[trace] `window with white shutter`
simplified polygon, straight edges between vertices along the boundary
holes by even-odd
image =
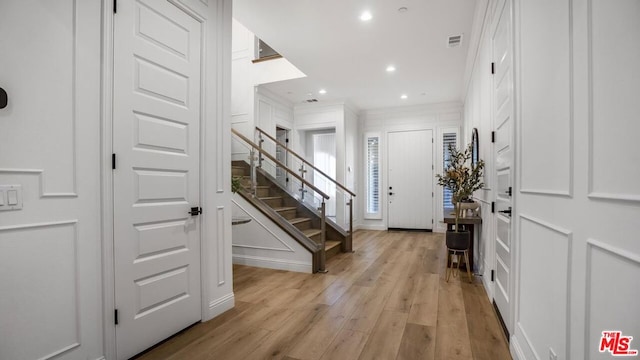
[[[379,134],[370,134],[365,136],[366,172],[366,193],[365,218],[372,219],[381,218],[380,199],[380,138]]]
[[[457,132],[443,132],[443,136],[442,140],[443,146],[443,174],[449,160],[450,153],[449,148],[451,146],[457,147]],[[449,208],[453,208],[452,199],[452,191],[446,188],[443,188],[443,207],[447,209]]]

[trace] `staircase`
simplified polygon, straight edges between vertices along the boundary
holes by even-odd
[[[353,199],[355,193],[340,184],[261,129],[256,128],[256,143],[237,131],[232,129],[233,136],[234,160],[232,163],[232,177],[241,179],[241,187],[237,193],[292,238],[302,246],[301,251],[307,250],[313,257],[309,260],[313,272],[326,272],[326,259],[340,252],[351,252]],[[318,188],[305,177],[308,170],[313,171],[314,177],[324,176],[324,183],[330,182],[336,185],[336,192],[330,196]],[[331,211],[338,211],[331,217],[327,216],[327,201],[333,200]],[[284,153],[287,158],[283,161],[292,165],[288,166],[277,159],[275,154],[280,156]],[[270,153],[267,149],[271,149],[274,154]],[[340,210],[335,206],[343,206]],[[268,141],[273,143],[262,144]]]
[[[250,167],[245,161],[232,161],[232,176],[241,178],[241,189],[238,193],[255,206],[257,200],[269,208],[259,207],[261,211],[279,225],[284,221],[292,226],[280,226],[294,237],[304,236],[319,247],[322,243],[322,238],[321,220],[319,216],[298,201],[284,190],[267,174],[259,172],[257,177],[255,198],[251,193],[252,185],[250,173]],[[330,225],[327,229],[327,240],[325,240],[325,255],[326,259],[340,252],[343,244],[347,239],[347,235]],[[292,234],[292,228],[297,229],[297,233]]]

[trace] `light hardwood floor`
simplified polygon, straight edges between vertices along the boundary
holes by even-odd
[[[355,253],[337,255],[327,262],[328,274],[306,274],[234,265],[235,308],[208,322],[197,324],[141,355],[139,359],[300,359],[343,360],[358,359],[467,359],[490,360],[511,359],[506,341],[492,307],[478,278],[472,283],[467,283],[466,272],[445,282],[445,252],[443,234],[414,232],[356,231],[353,243]]]

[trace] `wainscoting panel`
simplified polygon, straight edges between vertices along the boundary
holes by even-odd
[[[517,316],[518,326],[527,337],[527,342],[538,359],[546,359],[550,348],[563,359],[570,359],[567,344],[569,338],[569,305],[570,301],[569,288],[571,257],[572,233],[562,228],[525,215],[521,215],[519,226],[521,243],[519,253],[519,312]]]
[[[568,196],[572,194],[573,157],[572,80],[573,67],[572,54],[572,21],[570,13],[572,4],[571,0],[532,2],[521,1],[518,16],[520,23],[520,36],[528,41],[521,41],[518,62],[520,72],[520,112],[522,128],[520,132],[521,155],[520,166],[521,192]],[[540,48],[548,49],[541,53]]]
[[[640,254],[635,254],[612,246],[600,240],[588,239],[587,243],[586,316],[585,353],[587,359],[610,359],[611,355],[607,353],[600,353],[598,348],[603,331],[621,331],[622,335],[635,336],[631,343],[631,349],[640,350],[640,323],[638,319],[638,299],[640,299]]]
[[[3,88],[9,89],[10,103],[0,116],[2,123],[0,138],[3,150],[0,154],[0,174],[35,175],[40,177],[40,197],[77,197],[76,184],[77,176],[76,172],[77,94],[77,76],[78,12],[76,0],[61,0],[56,3],[55,9],[44,10],[40,5],[22,2],[3,2],[2,11],[15,19],[28,19],[25,26],[19,25],[11,28],[14,21],[0,18],[9,27],[6,33],[25,33],[39,41],[25,41],[26,36],[8,36],[0,43],[3,49],[19,49],[20,56],[3,56],[0,60],[0,68],[12,70],[3,73]],[[13,156],[11,152],[4,149],[21,149],[20,156]],[[33,106],[34,99],[38,99],[38,106]],[[43,81],[43,79],[55,79],[55,81]],[[37,28],[47,28],[39,32]],[[44,134],[39,137],[32,134]],[[31,24],[39,24],[35,28]]]
[[[0,359],[48,359],[80,346],[79,309],[78,304],[79,298],[77,249],[78,245],[76,220],[45,223],[0,228],[0,273],[13,275],[3,277],[2,295],[0,299],[0,324]]]
[[[636,151],[620,151],[620,144],[632,144],[637,142],[637,135],[640,131],[640,121],[637,121],[640,113],[640,102],[637,97],[640,92],[640,68],[638,64],[640,60],[640,22],[637,17],[640,12],[640,2],[632,0],[622,0],[613,2],[605,0],[591,0],[590,5],[589,28],[590,64],[590,125],[589,184],[590,196],[599,198],[640,201],[640,168]]]

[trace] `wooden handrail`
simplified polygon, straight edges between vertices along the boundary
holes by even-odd
[[[287,172],[317,193],[326,199],[330,199],[330,197],[312,184],[307,181],[302,177],[291,170],[285,165],[279,161],[274,157],[270,154],[261,149],[258,145],[254,143],[235,129],[231,129],[232,133],[244,141],[259,152],[260,154],[265,156],[287,171]]]
[[[334,183],[339,187],[351,195],[355,197],[357,195],[351,191],[347,188],[316,167],[311,163],[306,160],[294,151],[290,149],[284,144],[283,144],[260,128],[256,126],[256,130],[265,135],[277,144],[284,148],[290,153],[296,157],[304,163],[308,165],[314,169],[314,171],[318,172],[327,178]]]

